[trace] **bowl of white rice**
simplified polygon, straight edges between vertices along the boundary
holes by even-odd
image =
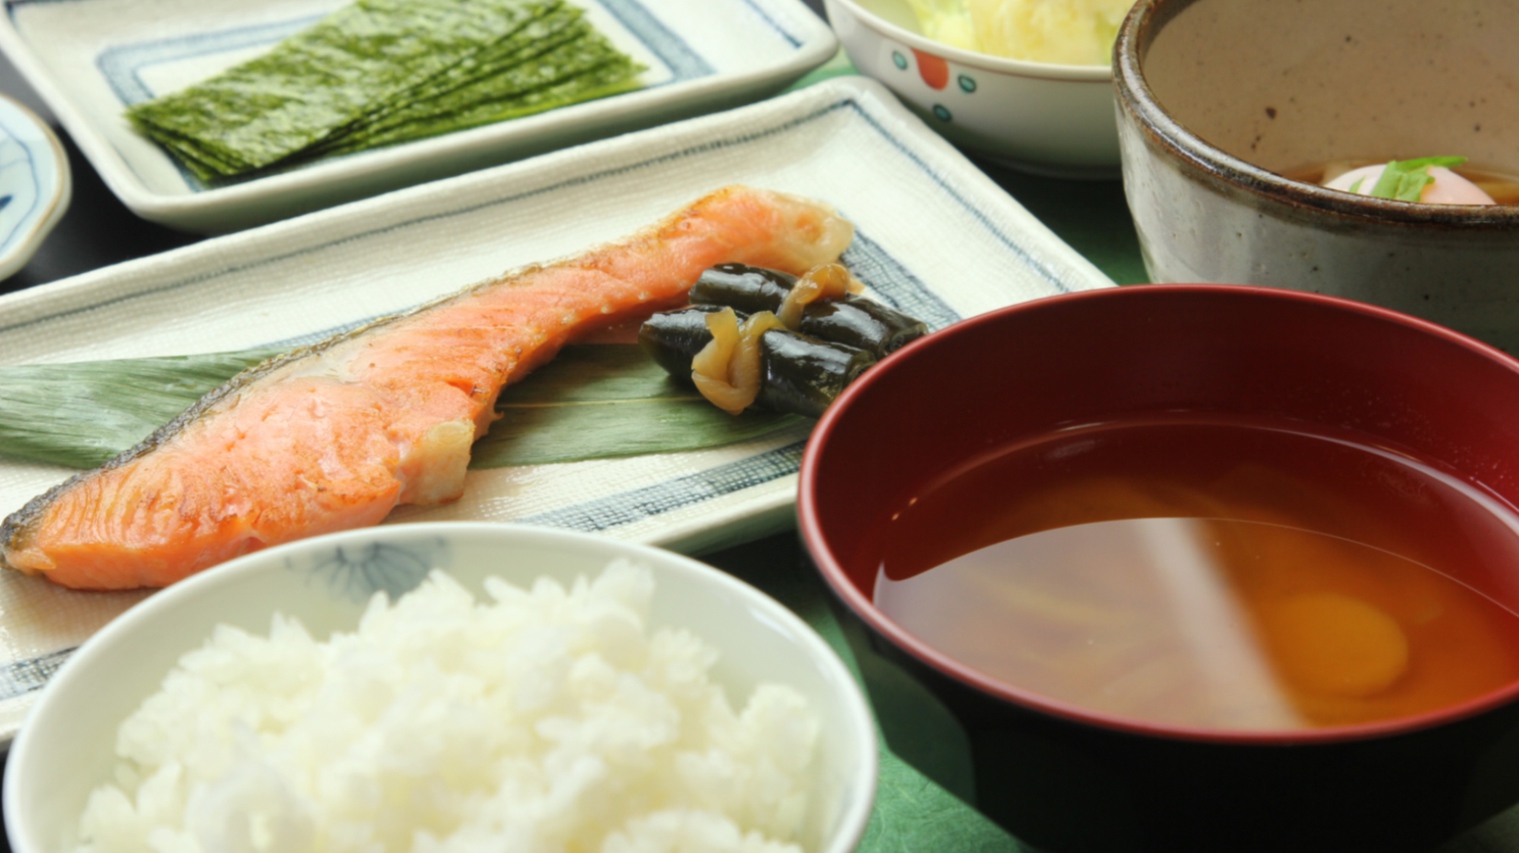
[[[814,630],[767,595],[707,565],[666,551],[579,533],[482,522],[387,526],[326,536],[254,553],[183,581],[136,606],[85,643],[50,682],[10,749],[3,796],[8,836],[15,853],[261,851],[711,851],[840,853],[854,849],[865,831],[876,787],[876,729],[865,699],[846,666]]]

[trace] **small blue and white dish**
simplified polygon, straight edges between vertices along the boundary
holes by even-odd
[[[0,96],[0,279],[7,278],[26,264],[67,209],[71,195],[71,175],[65,153],[57,137],[34,113],[10,98]]]

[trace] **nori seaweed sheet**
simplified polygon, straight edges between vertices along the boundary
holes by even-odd
[[[322,147],[324,153],[348,152],[459,130],[532,114],[572,103],[626,91],[637,87],[638,66],[606,43],[603,50],[587,44],[572,50],[558,50],[558,62],[527,63],[510,73],[477,81],[432,101],[413,103],[385,120]]]
[[[284,167],[313,157],[352,152],[499,121],[636,88],[641,68],[586,22],[581,10],[561,0],[360,0],[277,45],[266,54],[181,91],[133,106],[126,113],[135,126],[170,152],[201,180],[216,181]]]

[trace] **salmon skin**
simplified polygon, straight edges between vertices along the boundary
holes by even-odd
[[[520,270],[240,372],[138,445],[93,471],[82,473],[29,502],[0,525],[0,550],[5,566],[74,588],[113,589],[162,586],[246,552],[319,534],[378,523],[397,505],[446,503],[461,496],[472,444],[497,416],[493,408],[501,388],[548,360],[566,343],[606,326],[684,303],[688,289],[705,268],[734,261],[798,273],[836,259],[854,236],[851,225],[821,202],[737,185],[714,192],[645,231],[570,259]]]

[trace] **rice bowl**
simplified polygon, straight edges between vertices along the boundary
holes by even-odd
[[[340,701],[385,720],[387,726],[356,732],[353,720],[327,706],[298,738],[316,759],[305,776],[338,791],[338,801],[398,795],[357,764],[334,756],[368,755],[376,768],[424,779],[470,772],[430,755],[472,756],[524,735],[497,717],[540,710],[530,734],[549,745],[532,761],[517,761],[517,789],[498,788],[496,800],[526,802],[521,781],[530,776],[562,789],[597,760],[577,746],[600,739],[604,763],[615,764],[617,749],[645,767],[665,761],[686,778],[668,781],[722,800],[723,774],[742,764],[683,728],[678,749],[661,758],[651,719],[683,717],[731,735],[727,746],[767,754],[751,777],[748,817],[729,826],[696,808],[647,809],[644,820],[613,814],[606,788],[560,812],[536,801],[548,823],[622,826],[601,850],[637,851],[697,840],[703,849],[783,850],[754,832],[756,815],[768,821],[766,836],[789,823],[805,850],[848,851],[863,833],[875,785],[874,727],[857,685],[831,650],[788,610],[726,575],[674,554],[579,534],[488,524],[394,526],[318,539],[251,555],[173,587],[126,614],[82,647],[55,677],[13,747],[4,799],[11,843],[26,853],[70,849],[89,790],[115,778],[141,802],[148,781],[112,770],[115,726],[156,689],[170,664],[225,622],[216,641],[196,653],[210,673],[243,666],[227,649],[243,645],[267,676],[300,682],[316,638],[364,623],[393,633],[387,652],[347,650],[361,661],[348,679],[367,688]],[[554,659],[547,681],[522,655],[498,655],[485,667],[449,664],[441,669],[475,670],[452,682],[425,660],[386,687],[385,670],[412,665],[401,650],[416,645],[397,614],[406,609],[356,594],[366,583],[391,593],[420,583],[430,564],[444,565],[459,583],[440,576],[428,581],[416,605],[423,629],[456,646],[493,629],[476,616],[493,608],[469,603],[471,591],[512,603],[517,625],[553,648],[585,643],[531,615],[578,596],[580,619],[600,653]],[[246,765],[213,823],[242,820],[244,836],[276,843],[268,849],[301,849],[303,827],[250,816],[260,802],[288,795],[267,779],[270,763]],[[141,758],[166,741],[191,741],[215,709],[189,710],[183,696],[201,689],[181,679],[178,695],[135,723],[157,733],[140,741],[124,734],[121,742]],[[635,618],[643,582],[626,566],[598,582],[553,591],[621,556],[646,565],[655,584],[647,603],[652,636],[641,644]],[[552,684],[599,683],[600,709],[572,725]],[[496,705],[469,694],[491,668],[522,671]],[[627,801],[676,803],[659,785],[634,774]],[[241,744],[216,744],[201,760],[216,766],[270,733],[247,731]],[[664,678],[673,692],[663,700],[628,675],[641,654],[657,664],[644,669],[644,682]],[[716,656],[711,679],[733,698],[730,710],[691,678]],[[277,608],[307,626],[309,635],[286,620],[275,624],[275,640],[262,639]],[[133,799],[120,791],[103,796],[118,816]],[[775,783],[789,770],[806,775],[795,791]],[[167,849],[198,849],[160,828]],[[288,702],[265,704],[265,716],[292,715]],[[817,727],[792,712],[799,702],[811,707]],[[817,743],[816,759],[805,769],[803,741]],[[451,850],[438,835],[415,849]],[[540,575],[555,579],[532,589],[521,588]],[[712,650],[690,642],[695,635],[709,639]],[[611,710],[642,722],[613,721]],[[514,584],[484,582],[493,573]]]

